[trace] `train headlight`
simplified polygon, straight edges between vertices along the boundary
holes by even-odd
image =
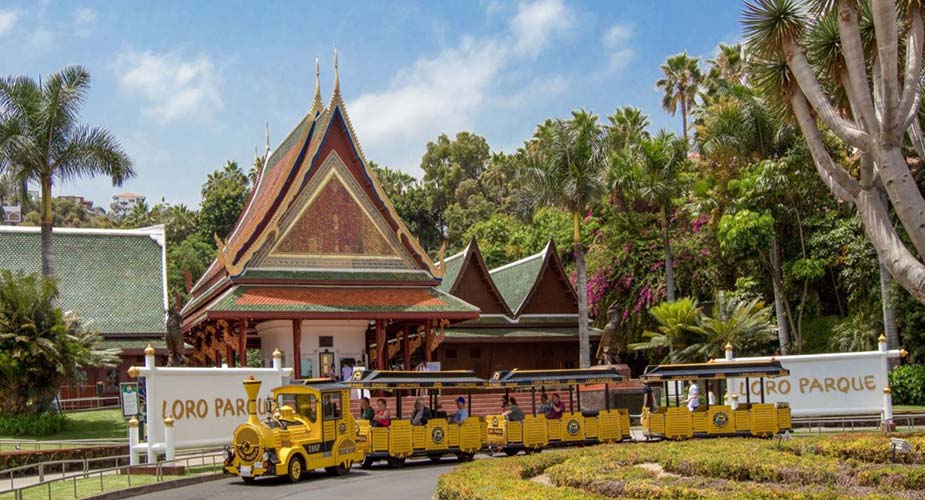
[[[263,461],[265,462],[269,461],[270,457],[270,453],[266,451],[265,451],[262,456]]]

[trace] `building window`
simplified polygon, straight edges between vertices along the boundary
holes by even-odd
[[[474,349],[470,349],[470,358],[475,359],[477,359],[481,357],[481,353],[480,349],[476,348],[472,348]]]
[[[334,347],[334,343],[333,336],[320,336],[319,339],[319,347],[323,348],[328,347]]]
[[[446,352],[446,358],[450,359],[454,359],[458,356],[455,349],[447,349]]]

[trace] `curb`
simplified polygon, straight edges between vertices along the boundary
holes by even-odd
[[[223,473],[214,473],[205,475],[172,480],[124,489],[102,494],[96,496],[88,497],[84,500],[118,500],[144,494],[197,484],[221,479],[227,476]]]

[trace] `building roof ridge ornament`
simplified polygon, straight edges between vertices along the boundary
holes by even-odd
[[[312,107],[319,110],[323,108],[323,103],[321,95],[320,86],[320,72],[319,59],[316,55],[315,66],[315,90],[313,100]]]
[[[339,79],[338,58],[338,52],[335,44],[334,49],[334,89],[333,91],[335,95],[340,95]]]

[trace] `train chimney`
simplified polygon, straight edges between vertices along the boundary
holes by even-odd
[[[259,423],[257,412],[257,398],[261,385],[261,381],[255,379],[252,374],[249,378],[243,381],[244,387],[248,397],[247,409],[248,413],[248,423],[255,425]]]

